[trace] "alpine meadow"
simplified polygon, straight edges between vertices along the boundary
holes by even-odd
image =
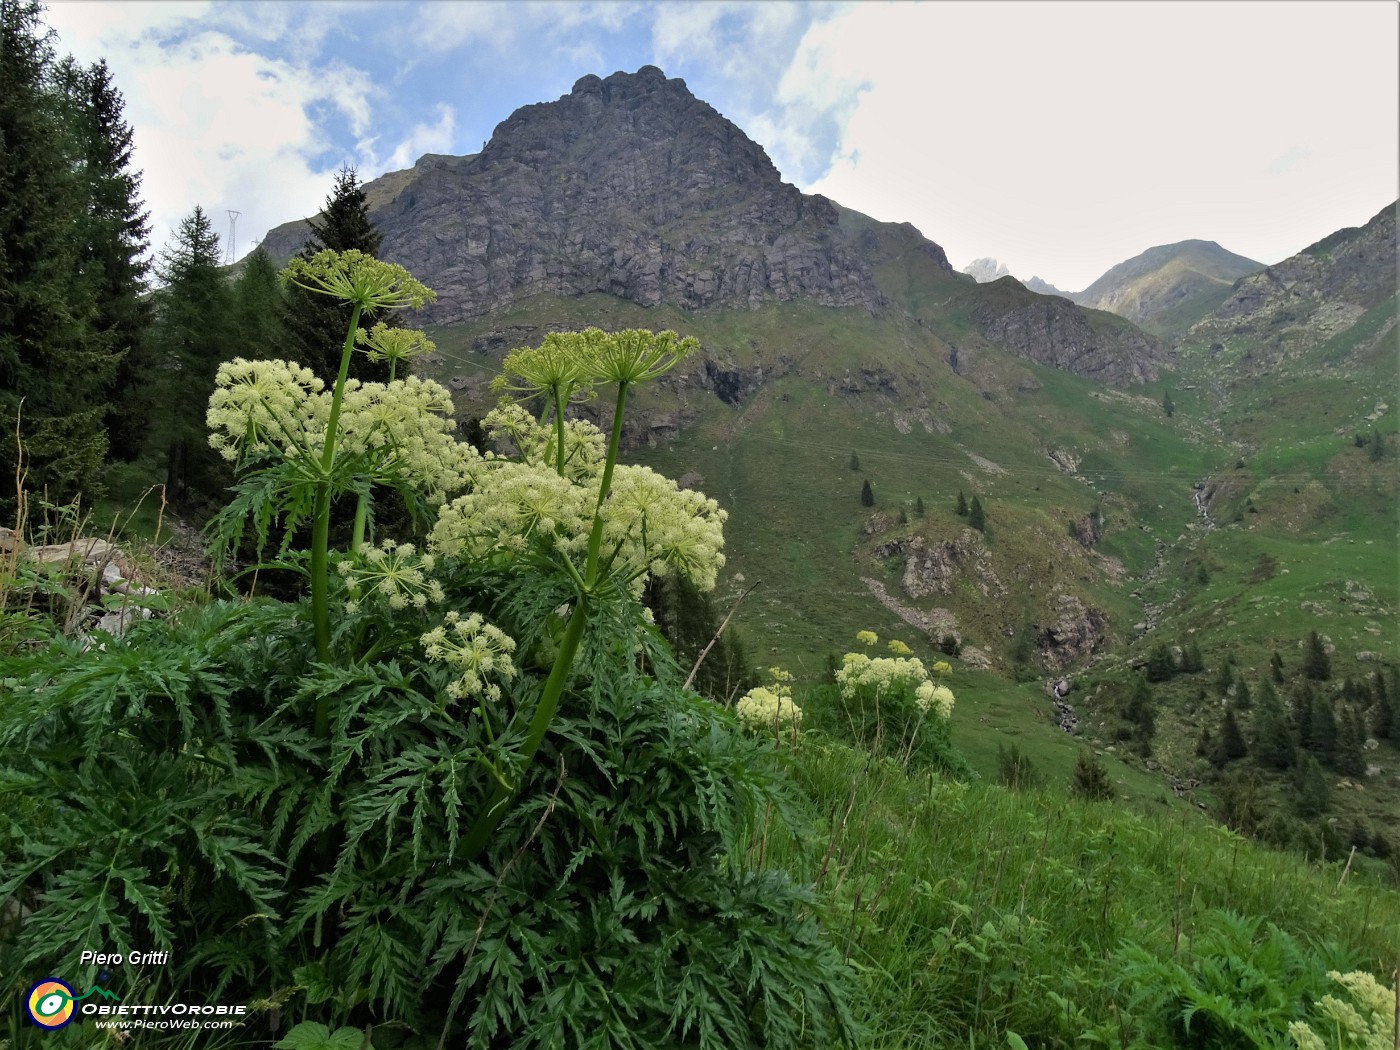
[[[1017,278],[991,258],[957,271],[933,239],[786,183],[761,144],[656,66],[579,79],[565,96],[515,110],[474,155],[434,154],[370,180],[341,166],[319,214],[278,225],[237,262],[196,201],[167,244],[154,245],[121,87],[110,69],[61,56],[37,2],[0,0],[0,635],[0,1050],[294,1050],[895,1048],[1400,1049],[1400,441],[1396,202],[1269,266],[1202,239],[1145,247],[1077,294]]]

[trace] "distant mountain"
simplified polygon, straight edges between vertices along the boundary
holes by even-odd
[[[1066,292],[1043,280],[1036,275],[1023,283],[1028,289],[1039,294],[1072,298],[1072,293]]]
[[[987,283],[1011,274],[1006,265],[991,257],[983,257],[973,261],[963,268],[962,272],[971,276],[979,283]]]
[[[602,293],[649,308],[665,304],[686,311],[721,309],[751,310],[770,303],[800,302],[877,314],[908,309],[909,285],[889,282],[893,250],[906,265],[917,259],[919,282],[957,280],[950,292],[992,345],[1116,384],[1154,378],[1167,348],[1135,329],[1092,319],[1069,305],[1045,309],[1019,284],[1010,292],[996,283],[979,287],[953,271],[942,248],[909,226],[852,221],[853,212],[784,182],[762,147],[677,80],[650,65],[632,73],[582,77],[561,99],[521,108],[500,124],[481,153],[466,157],[426,156],[411,169],[388,174],[365,185],[371,215],[383,235],[382,256],[408,268],[439,293],[423,319],[440,325],[500,314],[538,296],[574,297]],[[297,220],[270,231],[263,244],[276,259],[290,257],[306,239],[305,223]]]
[[[1083,291],[1069,295],[1078,304],[1115,313],[1160,336],[1168,337],[1180,334],[1226,300],[1236,279],[1261,271],[1265,265],[1227,251],[1213,241],[1191,240],[1154,247],[1113,267]]]

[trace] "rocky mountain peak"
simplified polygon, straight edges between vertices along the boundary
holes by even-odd
[[[499,311],[537,293],[570,296],[602,291],[649,307],[663,302],[686,309],[804,299],[825,305],[877,307],[883,300],[857,250],[841,236],[833,203],[785,183],[763,148],[676,79],[651,65],[634,72],[582,76],[569,93],[552,102],[523,106],[499,125],[479,155],[459,158],[438,157],[366,184],[372,216],[384,237],[381,254],[427,279],[439,295],[425,320],[448,323]],[[268,251],[289,255],[300,247],[304,226],[289,223],[267,235]]]

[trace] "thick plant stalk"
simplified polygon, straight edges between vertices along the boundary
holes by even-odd
[[[315,494],[311,559],[312,612],[317,658],[321,662],[330,662],[329,584],[328,563],[330,500],[330,475],[334,464],[338,425],[349,365],[362,308],[357,302],[353,308],[334,389],[321,462],[321,475]],[[316,718],[316,732],[323,738],[329,736],[329,698],[324,696],[317,701]]]
[[[548,730],[567,684],[590,610],[590,600],[598,578],[601,543],[604,525],[602,510],[609,493],[613,470],[618,454],[628,384],[620,381],[610,440],[591,531],[583,577],[583,588],[573,608],[551,670],[544,686],[518,757],[517,769],[522,772],[528,767]],[[505,812],[518,784],[518,780],[507,787],[499,782],[463,840],[463,854],[468,859],[474,857],[489,841]]]

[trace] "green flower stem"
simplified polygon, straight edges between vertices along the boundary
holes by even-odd
[[[369,494],[361,493],[358,497],[354,521],[353,525],[351,551],[358,552],[363,545],[366,531],[369,502]]]
[[[554,421],[556,444],[556,471],[562,477],[564,476],[565,458],[564,442],[565,438],[564,421],[564,410],[567,398],[567,394],[561,385],[556,385],[553,390],[555,404]]]
[[[312,613],[317,657],[323,664],[330,661],[329,579],[328,561],[331,471],[334,463],[338,424],[349,365],[361,313],[361,305],[354,304],[334,389],[321,464],[321,478],[317,484],[313,511],[314,515],[311,558]],[[323,738],[329,737],[329,697],[323,695],[318,699],[315,720],[317,735]]]
[[[588,617],[591,597],[598,579],[601,545],[604,525],[602,509],[610,490],[611,479],[618,455],[628,387],[627,382],[619,382],[613,425],[591,532],[580,594],[572,611],[552,667],[532,718],[526,738],[518,754],[517,768],[522,771],[528,767],[548,730],[567,684]],[[470,860],[487,844],[503,816],[515,792],[516,784],[506,785],[498,783],[464,840],[464,854]],[[559,440],[562,450],[562,413],[556,412]]]
[[[528,767],[541,743],[556,712],[570,673],[574,657],[580,644],[588,615],[588,598],[582,594],[571,614],[553,666],[545,684],[516,764],[517,769],[522,771]],[[493,792],[463,840],[462,850],[465,859],[473,859],[489,841],[503,816],[519,782],[505,784],[498,778]]]
[[[598,567],[604,524],[601,512],[610,492],[611,480],[618,455],[627,393],[628,383],[619,381],[617,397],[607,456],[600,484],[598,499],[588,545],[585,567],[585,582],[590,589],[597,580]]]

